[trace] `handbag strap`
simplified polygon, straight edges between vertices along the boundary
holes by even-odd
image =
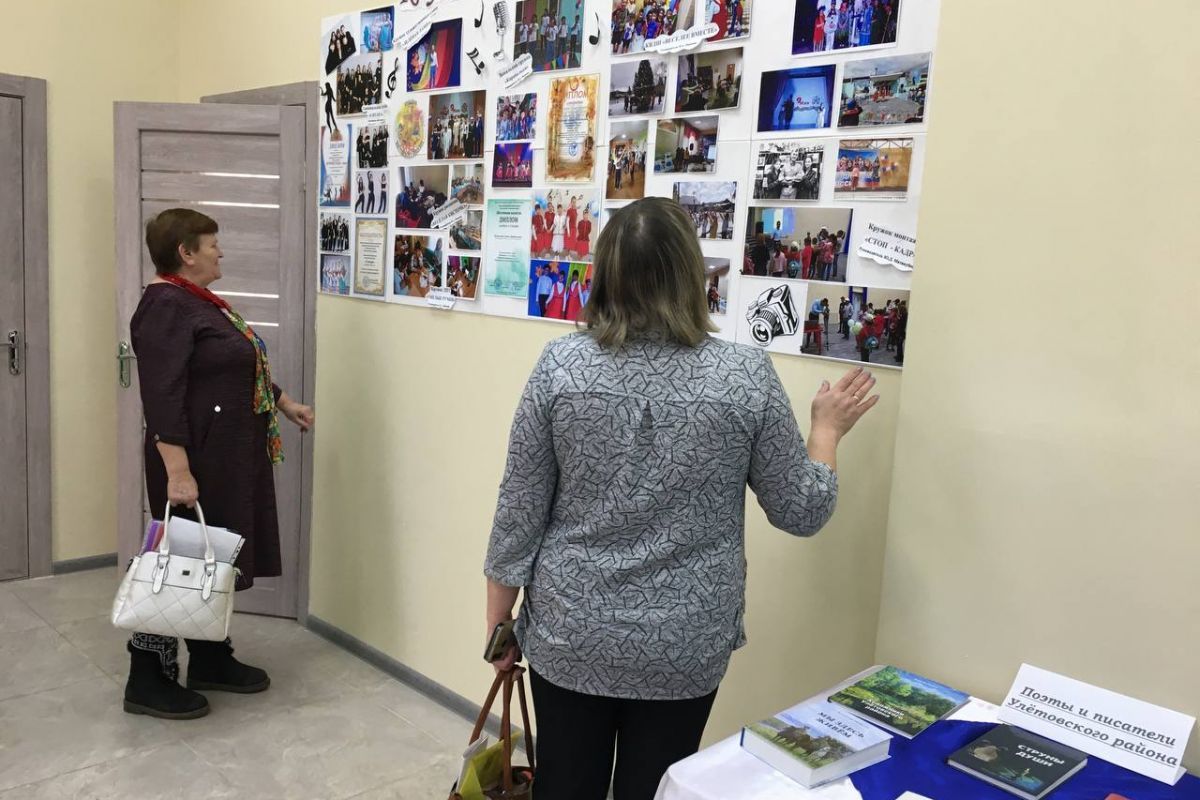
[[[511,706],[513,685],[516,685],[526,743],[526,749],[531,768],[536,769],[534,749],[523,677],[525,670],[521,667],[515,666],[510,670],[497,673],[473,729],[469,744],[478,740],[498,694],[502,694],[501,739],[503,743],[504,762],[503,787],[506,792],[513,790],[512,772],[512,751]]]
[[[205,519],[200,503],[196,501],[195,507],[205,544],[204,559],[206,565],[211,564],[215,565],[215,553],[210,541]],[[167,501],[163,522],[163,531],[158,551],[159,555],[163,558],[169,557],[169,525],[171,517],[171,503]]]

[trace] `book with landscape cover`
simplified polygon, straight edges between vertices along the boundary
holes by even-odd
[[[1088,763],[1086,754],[1013,726],[1001,724],[956,752],[946,760],[949,765],[1027,800],[1040,800],[1067,780]]]
[[[793,707],[770,718],[744,727],[741,736],[741,744],[744,749],[802,785],[809,788],[837,779],[888,758],[891,736],[828,703],[810,702]]]
[[[843,706],[862,717],[906,738],[913,738],[935,722],[949,715],[966,703],[969,698],[967,694],[915,674],[890,666],[886,666],[830,696],[829,701]]]

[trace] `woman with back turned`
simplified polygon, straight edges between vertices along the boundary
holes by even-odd
[[[592,291],[583,314],[588,330],[552,341],[543,351],[518,405],[484,571],[488,579],[487,630],[510,618],[520,589],[525,592],[516,628],[518,643],[495,666],[508,670],[523,654],[528,658],[538,730],[536,800],[604,800],[612,780],[615,800],[651,800],[667,766],[697,750],[717,689],[733,650],[744,644],[744,498],[749,484],[772,524],[798,537],[816,533],[832,515],[837,494],[836,451],[840,438],[877,402],[870,373],[853,369],[833,386],[823,383],[812,404],[812,425],[807,448],[768,354],[713,338],[705,297],[705,265],[691,220],[681,206],[663,198],[647,198],[617,210],[599,238]]]

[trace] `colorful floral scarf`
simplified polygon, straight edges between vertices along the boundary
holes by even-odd
[[[209,290],[175,274],[159,275],[163,280],[186,290],[192,294],[218,307],[240,333],[248,339],[255,349],[256,361],[253,409],[256,414],[268,414],[268,453],[273,464],[282,463],[284,459],[276,405],[266,346],[262,340],[236,311],[223,299]]]

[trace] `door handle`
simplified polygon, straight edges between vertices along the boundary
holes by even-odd
[[[10,374],[15,376],[21,374],[22,366],[22,350],[23,346],[21,336],[19,330],[11,330],[7,335],[8,361],[8,370]]]
[[[123,341],[119,343],[117,356],[118,364],[118,375],[120,386],[127,389],[131,387],[131,373],[130,362],[136,360],[136,356],[133,352],[128,342]]]

